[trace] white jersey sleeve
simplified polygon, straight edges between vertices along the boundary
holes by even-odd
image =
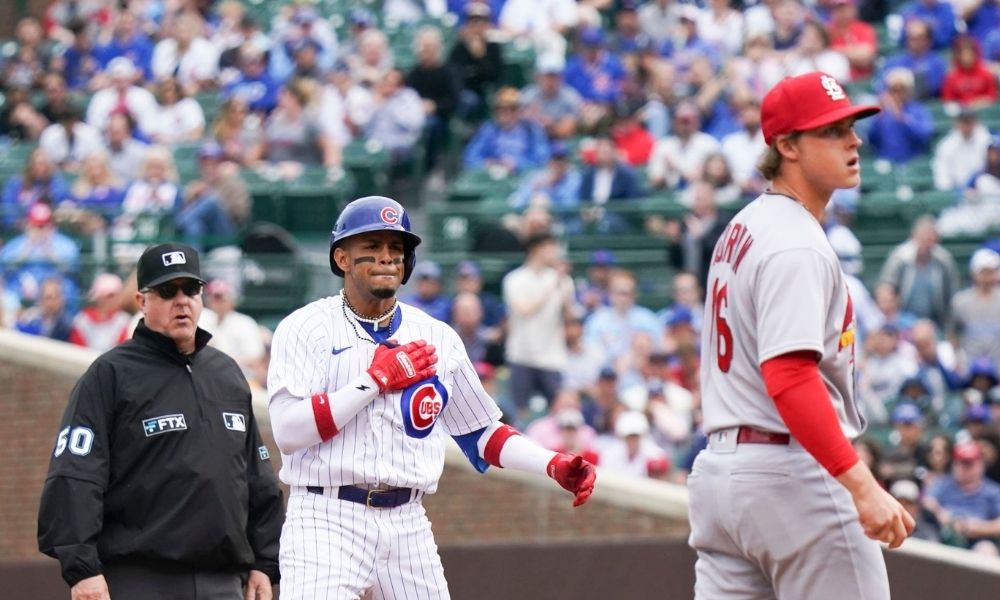
[[[826,258],[812,248],[798,248],[781,251],[763,260],[758,269],[753,295],[753,304],[757,312],[756,332],[758,351],[757,361],[760,365],[767,360],[792,351],[811,350],[822,356],[825,345],[828,306],[833,295],[836,277]]]
[[[459,337],[454,331],[449,329],[445,336],[445,340],[450,342],[452,347],[449,356],[448,364],[440,366],[441,375],[450,381],[453,399],[445,408],[441,417],[441,425],[448,434],[454,436],[463,435],[481,429],[498,420],[502,414],[495,402],[484,389],[465,348]]]
[[[327,392],[327,376],[331,347],[328,325],[329,321],[324,312],[312,304],[297,311],[280,323],[273,336],[267,384],[270,404],[283,398],[309,399],[313,394]]]

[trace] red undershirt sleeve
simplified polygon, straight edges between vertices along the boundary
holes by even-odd
[[[773,398],[778,411],[793,437],[835,478],[856,464],[859,459],[855,449],[844,435],[827,390],[819,374],[815,352],[804,351],[784,354],[766,361],[760,366],[769,395]]]

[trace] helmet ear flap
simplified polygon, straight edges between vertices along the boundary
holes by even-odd
[[[413,271],[414,271],[416,259],[415,248],[409,245],[404,251],[404,274],[401,282],[404,286],[408,281]]]

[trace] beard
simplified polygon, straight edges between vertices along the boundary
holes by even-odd
[[[395,288],[388,287],[370,288],[370,293],[377,298],[385,300],[393,297],[396,292]]]

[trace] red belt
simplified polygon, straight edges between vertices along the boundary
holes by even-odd
[[[788,445],[791,439],[789,434],[770,432],[761,430],[748,426],[740,426],[738,430],[737,439],[737,443],[752,443],[759,444]]]

